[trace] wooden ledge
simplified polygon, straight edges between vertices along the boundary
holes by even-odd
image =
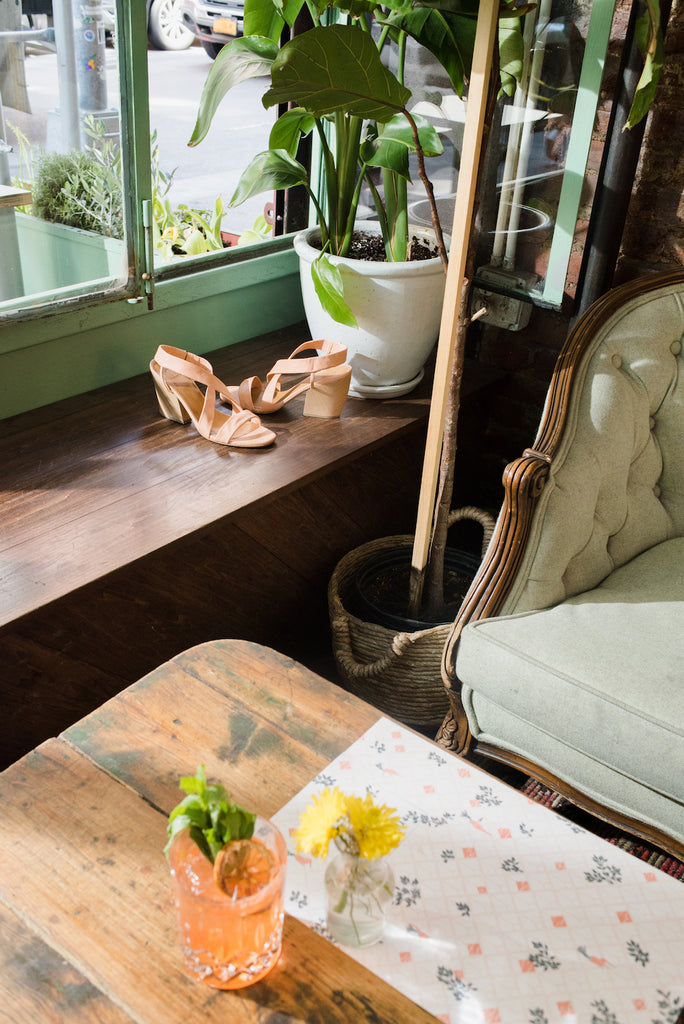
[[[7,623],[255,503],[276,498],[407,432],[426,421],[430,390],[427,379],[407,397],[380,401],[349,399],[339,420],[304,418],[297,400],[265,421],[278,435],[271,449],[241,450],[208,443],[193,430],[160,417],[151,380],[147,374],[5,420],[0,450],[5,485],[0,498],[3,527],[1,543],[0,626]],[[274,362],[309,337],[305,323],[208,354],[218,377],[234,385],[250,374],[265,375]]]
[[[18,206],[30,205],[32,202],[32,193],[24,189],[18,189],[13,186],[0,184],[0,208],[12,208]]]

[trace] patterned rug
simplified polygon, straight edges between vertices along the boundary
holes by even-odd
[[[521,792],[529,798],[548,807],[581,825],[588,830],[646,863],[679,880],[684,882],[684,863],[678,860],[656,847],[616,828],[579,809],[559,793],[530,777],[521,787]]]

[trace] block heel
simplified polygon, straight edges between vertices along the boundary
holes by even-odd
[[[158,404],[161,415],[170,420],[185,425],[190,422],[190,416],[181,404],[179,398],[166,388],[160,374],[158,375],[151,369]]]
[[[304,416],[323,418],[335,418],[340,416],[348,395],[351,379],[352,369],[350,365],[345,364],[329,372],[335,376],[327,380],[325,374],[318,375],[311,385],[306,394],[303,412]]]

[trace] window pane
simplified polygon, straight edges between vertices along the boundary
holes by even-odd
[[[524,294],[550,305],[560,305],[564,290],[571,293],[574,286],[566,279],[571,252],[577,231],[578,211],[585,220],[591,207],[584,186],[602,70],[612,16],[613,0],[542,0],[522,22],[526,41],[523,81],[515,96],[499,102],[494,116],[480,196],[476,279],[480,284]],[[443,230],[451,232],[467,103],[458,97],[437,61],[410,41],[407,50],[408,71],[406,82],[413,94],[412,110],[433,122],[444,147],[443,155],[426,161],[426,170],[433,184]],[[412,183],[409,187],[409,219],[414,225],[431,225],[429,205],[412,158]],[[596,165],[600,155],[597,146],[591,157]]]
[[[118,73],[116,52],[111,44],[114,33],[114,8],[101,0],[72,5],[71,0],[23,0],[23,7],[0,6],[0,128],[0,186],[0,312],[26,306],[26,296],[33,296],[36,302],[67,298],[85,291],[103,291],[127,277],[123,218]]]
[[[194,255],[221,250],[223,246],[235,244],[243,232],[253,228],[271,238],[272,231],[264,216],[271,220],[273,193],[262,193],[231,210],[228,205],[242,172],[254,155],[268,148],[268,138],[275,114],[273,110],[266,111],[261,102],[264,86],[262,80],[252,79],[235,86],[222,101],[206,138],[196,147],[188,148],[197,115],[201,92],[212,64],[211,57],[197,41],[189,49],[171,52],[149,50],[148,59],[150,121],[153,141],[153,202],[155,213],[155,267],[188,258],[183,253]]]

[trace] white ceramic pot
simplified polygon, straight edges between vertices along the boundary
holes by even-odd
[[[347,345],[347,359],[352,367],[352,380],[349,394],[356,397],[391,397],[409,393],[422,380],[424,364],[438,338],[445,285],[445,273],[439,257],[424,261],[396,263],[381,263],[331,256],[330,261],[339,266],[343,277],[345,298],[356,316],[358,329],[337,323],[322,309],[315,292],[311,275],[311,265],[321,250],[311,245],[309,240],[319,237],[318,227],[295,235],[294,247],[299,257],[302,293],[309,329],[313,338],[329,338]],[[418,228],[413,233],[434,243],[432,231]],[[362,230],[374,230],[373,225],[362,225]]]

